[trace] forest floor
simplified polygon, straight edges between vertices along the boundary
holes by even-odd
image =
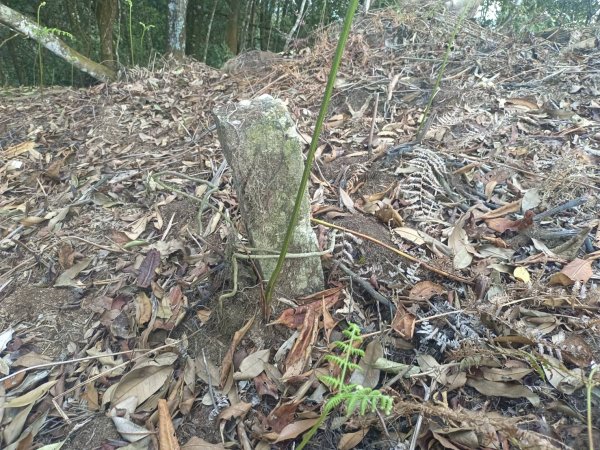
[[[390,9],[357,19],[349,40],[311,178],[310,193],[316,236],[326,250],[337,226],[334,253],[323,258],[327,290],[301,299],[276,299],[270,319],[263,318],[262,285],[249,264],[240,264],[238,294],[219,303],[220,296],[232,289],[231,251],[245,244],[236,195],[210,115],[216,107],[267,94],[285,101],[302,135],[309,143],[337,40],[337,27],[325,28],[291,58],[237,58],[226,73],[195,62],[157,61],[152,68],[128,70],[119,82],[82,89],[5,90],[0,96],[0,448],[35,448],[64,441],[63,449],[165,448],[206,449],[290,449],[315,422],[331,394],[318,377],[339,369],[323,356],[333,353],[349,322],[360,326],[365,352],[346,381],[390,395],[395,403],[389,415],[381,411],[349,414],[342,404],[333,410],[307,448],[340,449],[585,449],[600,445],[600,375],[594,369],[600,354],[600,229],[599,225],[600,175],[600,53],[595,36],[580,30],[518,40],[464,21],[454,43],[449,43],[457,17],[423,8],[401,15]],[[438,92],[427,109],[446,56]],[[415,142],[423,116],[429,118]]]

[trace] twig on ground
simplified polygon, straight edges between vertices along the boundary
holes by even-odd
[[[329,223],[318,219],[312,218],[311,221],[324,226],[346,232],[370,241],[385,248],[410,261],[418,264],[430,271],[447,278],[470,285],[474,285],[474,281],[461,276],[449,273],[437,268],[410,255],[405,253],[370,236],[344,227]]]
[[[358,284],[374,299],[379,303],[389,308],[391,316],[393,316],[395,312],[396,308],[394,304],[388,299],[384,296],[375,290],[368,282],[348,268],[348,267],[341,262],[337,264],[340,269],[344,272],[351,277],[352,280]]]

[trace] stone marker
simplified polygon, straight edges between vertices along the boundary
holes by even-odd
[[[259,249],[280,251],[294,204],[304,167],[301,141],[294,124],[283,102],[268,95],[264,95],[251,101],[246,100],[214,110],[219,138],[226,159],[232,170],[234,185],[251,246]],[[323,289],[323,276],[320,255],[294,259],[287,259],[276,286],[276,294],[291,297],[317,292]],[[288,252],[293,253],[307,253],[319,251],[315,235],[310,225],[308,191],[302,201],[299,219]],[[266,283],[276,266],[276,259],[256,259],[256,263]]]

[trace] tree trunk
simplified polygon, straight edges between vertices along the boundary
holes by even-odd
[[[117,6],[117,0],[97,0],[96,11],[96,17],[99,30],[100,44],[101,63],[112,70],[116,70],[116,58],[114,50],[113,33],[113,29],[116,18]]]
[[[85,73],[100,81],[107,82],[116,79],[116,72],[87,58],[71,48],[53,34],[47,31],[47,29],[38,25],[27,17],[0,3],[0,23],[10,28],[23,34],[39,43],[47,49]]]
[[[305,11],[307,0],[302,0],[298,14],[295,22],[292,28],[286,38],[284,46],[284,51],[287,51],[292,40],[294,35],[298,29],[304,18]],[[312,0],[308,0],[309,8]]]
[[[169,28],[168,39],[168,51],[181,60],[185,55],[186,27],[186,18],[187,14],[188,0],[168,0],[168,10],[169,14],[168,21]]]
[[[230,11],[229,18],[227,23],[226,38],[226,43],[230,51],[235,55],[238,53],[238,36],[239,26],[238,26],[241,4],[241,0],[229,0]]]
[[[219,0],[214,0],[213,8],[211,13],[210,18],[207,29],[203,55],[202,62],[206,63],[209,45],[212,27],[216,10],[217,6]]]
[[[256,32],[257,27],[255,22],[256,8],[256,4],[258,0],[249,0],[251,1],[249,18],[248,19],[246,35],[246,48],[253,49],[255,48]]]

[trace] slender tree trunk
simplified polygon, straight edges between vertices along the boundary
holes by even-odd
[[[186,27],[186,18],[187,14],[188,0],[168,0],[168,10],[169,14],[168,21],[169,26],[168,43],[168,51],[170,52],[176,57],[182,59],[185,55]]]
[[[203,55],[202,61],[206,64],[211,32],[213,23],[216,10],[219,0],[214,0],[209,22],[207,27],[206,36]]]
[[[117,8],[117,0],[97,0],[96,9],[96,18],[99,30],[101,63],[111,69],[116,70],[116,58],[114,49],[113,30],[116,18]]]
[[[249,6],[248,2],[245,2],[240,9],[240,27],[239,25],[240,33],[238,39],[238,53],[241,53],[247,49],[247,45],[246,39],[247,39],[249,19],[250,19],[248,14]],[[249,0],[247,1],[253,1]]]
[[[260,0],[251,0],[249,19],[248,20],[247,29],[246,48],[254,49],[255,45],[256,35],[256,29],[257,27],[255,22],[256,10],[256,3]]]
[[[306,7],[307,7],[307,2],[310,8],[311,0],[302,0],[295,23],[290,31],[287,36],[284,47],[284,51],[287,50],[290,44],[293,37],[303,20]]]
[[[229,18],[227,23],[226,36],[226,43],[229,49],[234,55],[238,53],[238,44],[239,24],[239,20],[241,5],[241,0],[229,0],[229,4],[230,8]]]
[[[8,52],[12,60],[15,72],[19,85],[26,85],[26,78],[24,73],[23,68],[17,55],[18,51],[16,49],[16,44],[12,39],[6,43]]]
[[[0,23],[10,28],[23,34],[39,43],[47,49],[74,66],[80,70],[101,81],[107,82],[116,79],[116,73],[112,70],[91,60],[69,47],[60,39],[30,19],[16,11],[0,3]]]

